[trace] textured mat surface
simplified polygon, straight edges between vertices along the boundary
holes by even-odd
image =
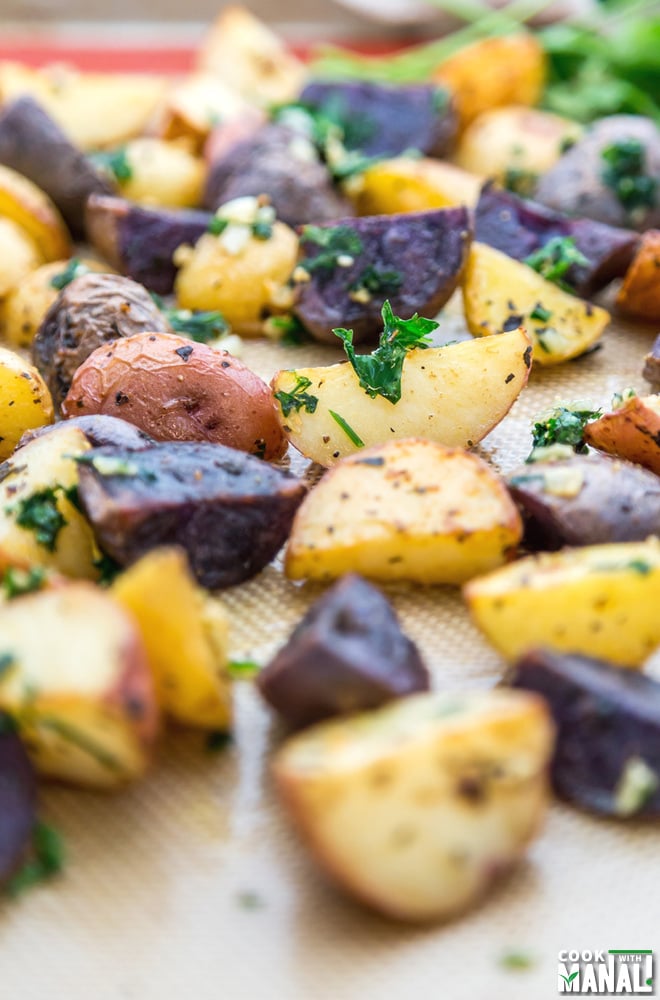
[[[527,861],[476,910],[450,926],[419,930],[389,924],[347,901],[325,883],[296,841],[274,801],[268,771],[268,752],[279,736],[248,682],[239,682],[236,692],[236,741],[220,755],[209,755],[197,734],[170,733],[151,774],[141,785],[110,798],[53,787],[44,794],[44,813],[65,835],[70,859],[63,878],[11,905],[0,904],[0,998],[10,1000],[243,1000],[365,1000],[432,1000],[543,1000],[557,995],[557,951],[562,948],[654,948],[660,923],[660,898],[655,890],[660,858],[657,826],[598,821],[556,804]],[[606,334],[601,351],[554,370],[534,370],[527,390],[503,423],[482,444],[479,452],[504,472],[528,454],[530,418],[557,399],[607,404],[615,390],[630,385],[642,390],[641,361],[655,332],[617,323]],[[406,628],[423,649],[438,687],[489,685],[498,679],[503,665],[471,626],[456,590],[396,587],[389,590]],[[277,562],[252,582],[225,595],[233,617],[233,653],[265,659],[285,638],[319,589],[286,581]],[[246,343],[244,359],[266,378],[279,368],[338,360],[332,348],[283,348],[265,343]],[[502,969],[500,955],[515,949],[530,953],[532,967],[518,972]]]

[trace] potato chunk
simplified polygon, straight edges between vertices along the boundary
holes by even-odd
[[[406,440],[375,447],[350,457],[336,466],[304,500],[294,521],[286,557],[286,572],[290,578],[333,579],[350,570],[374,579],[457,584],[506,561],[523,533],[520,516],[503,483],[480,458],[424,440]]]
[[[396,405],[379,395],[371,399],[361,387],[356,374],[349,364],[281,371],[271,380],[282,425],[290,442],[305,455],[321,465],[328,466],[364,447],[398,439],[420,436],[452,447],[468,447],[477,443],[504,418],[526,384],[531,364],[531,345],[524,331],[520,329],[496,337],[467,341],[440,348],[409,351],[403,363],[400,400]],[[310,401],[302,406],[300,394],[301,385]]]
[[[514,659],[531,649],[546,646],[554,650],[584,655],[611,661],[625,667],[638,668],[660,642],[660,540],[652,538],[644,542],[598,545],[529,557],[468,584],[464,594],[473,619],[489,640],[505,658]]]
[[[54,415],[52,400],[48,388],[37,370],[24,362],[20,356],[4,348],[0,348],[0,459],[4,460],[10,456],[24,432],[51,423]]]
[[[497,689],[489,692],[431,693],[412,696],[377,711],[315,726],[286,743],[275,760],[275,775],[280,794],[293,819],[323,867],[348,891],[383,913],[402,920],[443,920],[467,908],[489,887],[495,875],[515,862],[538,829],[547,805],[547,770],[553,744],[553,727],[541,698]]]
[[[478,242],[472,244],[463,283],[463,297],[466,321],[471,333],[476,336],[488,336],[521,324],[528,332],[534,345],[534,361],[542,365],[554,365],[578,356],[599,339],[610,319],[608,311],[574,297],[548,281],[526,264],[512,259],[492,247]]]
[[[375,163],[345,185],[347,192],[355,204],[358,214],[366,216],[421,211],[463,205],[471,207],[477,204],[482,179],[451,164],[429,158],[415,159],[403,156]]]
[[[94,787],[113,787],[140,776],[145,770],[157,729],[157,710],[151,675],[137,628],[125,611],[108,595],[86,583],[72,583],[15,599],[0,607],[0,644],[7,666],[0,677],[0,706],[14,716],[38,771],[46,775]]]
[[[31,237],[46,261],[51,261],[69,257],[71,250],[70,235],[60,214],[48,196],[25,177],[4,165],[0,165],[0,216],[10,219],[18,225]]]
[[[228,620],[222,604],[195,583],[183,551],[175,548],[161,548],[147,554],[117,578],[112,587],[112,596],[131,613],[139,626],[156,683],[159,702],[168,715],[183,724],[205,728],[223,729],[229,726],[231,718],[231,697],[229,677],[225,670],[227,659]]]
[[[643,397],[633,396],[620,407],[585,425],[584,439],[587,443],[600,450],[641,465],[660,476],[660,396],[656,394]]]

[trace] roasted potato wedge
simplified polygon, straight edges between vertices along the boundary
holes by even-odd
[[[223,9],[206,35],[197,59],[197,70],[220,78],[250,101],[268,105],[295,99],[300,92],[306,75],[305,67],[267,26],[244,7],[231,5]]]
[[[81,150],[89,151],[116,146],[143,133],[147,127],[169,86],[169,81],[164,77],[141,74],[120,74],[84,73],[60,64],[54,64],[38,70],[13,62],[0,63],[0,99],[4,102],[29,94],[44,108]]]
[[[654,229],[642,234],[640,246],[626,274],[615,303],[622,311],[646,321],[660,321],[660,230]]]
[[[345,189],[355,205],[357,213],[364,216],[422,211],[463,205],[471,208],[478,201],[482,178],[471,174],[452,164],[432,159],[417,159],[400,157],[375,163],[345,184]]]
[[[0,216],[0,300],[7,296],[23,279],[41,266],[44,262],[44,258],[35,242],[22,227],[12,220]],[[4,303],[0,302],[0,315],[4,307]]]
[[[21,227],[34,241],[45,261],[58,260],[69,257],[72,249],[70,235],[60,214],[48,196],[25,177],[8,167],[0,165],[0,216],[11,220]]]
[[[29,348],[49,308],[57,298],[59,293],[59,279],[63,277],[73,262],[62,260],[44,264],[24,276],[11,290],[0,307],[0,330],[9,342],[17,347]],[[111,272],[111,268],[97,260],[85,257],[80,260],[81,267],[80,274],[86,271]]]
[[[660,475],[660,396],[655,394],[647,396],[634,396],[625,401],[622,406],[585,425],[584,434],[585,442],[600,450],[638,464]]]
[[[158,717],[152,678],[138,629],[128,614],[108,594],[86,583],[73,583],[21,597],[0,606],[0,631],[3,654],[12,659],[0,678],[0,706],[14,717],[36,768],[41,774],[92,787],[111,788],[141,776],[145,771],[157,730]]]
[[[52,422],[54,414],[53,405],[48,388],[37,370],[24,362],[20,356],[5,348],[0,347],[0,460],[4,461],[11,455],[23,434],[27,431]]]
[[[590,546],[524,558],[509,566],[467,584],[464,593],[472,618],[493,645],[506,659],[514,659],[539,646],[608,660],[625,667],[637,668],[660,643],[660,617],[657,610],[660,599],[660,541],[655,537],[643,542]]]
[[[0,468],[0,548],[7,563],[28,566],[36,565],[54,569],[67,576],[95,579],[99,574],[94,562],[98,554],[91,529],[73,501],[72,490],[78,485],[78,470],[76,459],[91,447],[80,429],[60,424],[47,434],[33,440],[16,451]]]
[[[460,48],[454,55],[443,61],[434,74],[435,81],[446,86],[453,95],[463,129],[480,114],[493,108],[510,105],[533,106],[538,102],[545,82],[546,70],[546,59],[542,44],[530,33],[521,33],[488,38]]]
[[[549,112],[529,107],[511,105],[492,109],[481,114],[470,123],[462,135],[454,157],[456,164],[463,169],[478,176],[495,178],[520,194],[532,194],[537,178],[555,164],[567,144],[578,139],[583,129],[576,123]]]
[[[524,331],[520,329],[495,337],[463,342],[444,347],[410,351],[404,359],[400,402],[393,404],[381,396],[369,397],[361,387],[351,364],[281,371],[273,379],[272,384],[283,428],[290,442],[304,455],[327,467],[366,446],[396,439],[420,436],[449,446],[464,447],[478,443],[507,413],[527,382],[531,360],[531,345]],[[300,396],[300,386],[306,387],[307,406]]]
[[[334,579],[351,570],[377,580],[408,580],[427,584],[436,583],[458,584],[508,560],[522,536],[522,524],[517,510],[502,481],[480,458],[457,449],[449,449],[430,441],[412,439],[377,446],[342,460],[310,493],[296,514],[285,558],[285,571],[290,578]]]
[[[536,833],[547,809],[547,771],[553,744],[553,727],[542,699],[520,692],[498,690],[423,694],[406,698],[379,710],[314,726],[287,742],[275,758],[275,776],[279,793],[290,815],[322,866],[346,890],[387,916],[412,921],[446,919],[464,910],[486,891],[496,875],[513,864]]]
[[[475,336],[498,334],[515,326],[524,326],[532,340],[534,361],[541,365],[554,365],[578,356],[598,340],[610,320],[609,313],[602,308],[576,298],[544,278],[530,267],[482,243],[474,242],[471,248],[463,281],[463,298],[466,322],[471,333]]]
[[[119,576],[113,584],[110,593],[131,615],[138,624],[155,681],[158,702],[168,716],[185,725],[213,729],[228,729],[231,721],[231,694],[227,663],[228,617],[221,603],[198,586],[192,576],[183,550],[162,548],[149,553]]]

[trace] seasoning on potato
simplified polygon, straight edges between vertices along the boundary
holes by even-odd
[[[258,686],[266,701],[295,729],[329,717],[378,707],[390,700],[428,689],[430,678],[417,647],[403,632],[392,605],[378,589],[355,574],[348,574],[311,606],[284,646],[258,676]]]
[[[23,434],[27,431],[52,422],[54,413],[52,401],[47,387],[38,371],[31,366],[26,364],[20,356],[5,348],[0,347],[0,460],[6,459],[11,455]]]
[[[298,250],[298,239],[292,229],[276,219],[272,207],[256,197],[242,197],[223,205],[211,221],[208,231],[198,240],[193,248],[182,246],[174,255],[174,262],[179,268],[175,283],[175,290],[179,305],[183,308],[220,311],[238,335],[259,335],[262,331],[263,321],[276,303],[282,288],[288,281],[295,267]]]
[[[405,580],[428,584],[437,583],[457,584],[508,560],[514,553],[523,531],[519,514],[501,479],[479,457],[426,440],[410,439],[373,447],[344,459],[329,472],[305,499],[296,516],[286,554],[285,566],[288,577],[330,580],[352,570],[375,580]]]
[[[548,805],[548,767],[553,747],[553,725],[542,699],[526,692],[501,690],[425,693],[405,698],[372,712],[318,724],[287,741],[275,757],[275,777],[280,795],[289,815],[323,868],[346,890],[379,912],[400,920],[414,921],[448,919],[472,905],[490,886],[496,875],[512,866],[539,829]]]
[[[279,424],[268,386],[243,363],[229,354],[172,334],[142,333],[99,348],[77,369],[68,393],[61,406],[64,418],[90,414],[104,414],[121,417],[159,441],[204,441],[225,444],[269,460],[280,457],[285,450],[286,440]]]
[[[32,344],[32,359],[49,386],[55,407],[59,408],[70,387],[72,379],[78,368],[95,349],[103,344],[147,330],[169,332],[170,328],[167,320],[144,288],[130,279],[116,275],[90,273],[74,279],[64,287],[46,314]]]

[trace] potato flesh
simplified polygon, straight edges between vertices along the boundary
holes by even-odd
[[[202,161],[190,153],[184,144],[168,142],[154,138],[141,138],[129,142],[125,148],[125,155],[130,168],[131,176],[119,184],[122,196],[136,203],[152,207],[193,208],[201,203],[205,169]]]
[[[537,829],[547,805],[547,768],[552,748],[554,727],[540,698],[516,698],[512,691],[434,693],[411,696],[381,710],[315,726],[286,743],[275,759],[275,774],[281,797],[320,862],[342,886],[385,914],[406,920],[443,919],[463,910],[486,889],[495,874],[515,861]]]
[[[35,243],[44,260],[50,261],[68,257],[72,249],[70,236],[61,215],[48,196],[24,176],[5,166],[0,165],[0,216],[11,219],[25,231]]]
[[[463,205],[471,207],[477,203],[481,186],[481,178],[466,172],[451,164],[431,159],[412,159],[401,157],[374,164],[355,179],[346,184],[346,191],[354,202],[359,215],[397,214]]]
[[[529,557],[467,584],[464,593],[472,618],[489,640],[505,658],[512,660],[533,648],[545,646],[560,652],[570,652],[611,661],[624,667],[638,668],[660,643],[660,543],[656,537],[645,542],[601,545]]]
[[[91,529],[81,514],[64,495],[65,491],[77,485],[78,473],[75,456],[83,454],[90,446],[84,434],[77,428],[61,424],[46,435],[33,441],[16,451],[9,461],[12,471],[0,484],[0,549],[7,563],[25,566],[38,565],[56,570],[67,576],[95,579],[99,575],[93,561],[98,554]],[[56,494],[56,506],[67,522],[57,534],[55,548],[52,552],[38,541],[34,531],[16,524],[17,510],[21,500],[45,489],[60,487]]]
[[[0,259],[2,263],[0,267],[0,299],[9,294],[18,284],[24,278],[43,264],[44,259],[35,242],[25,230],[17,223],[11,219],[0,216]]]
[[[0,608],[0,630],[3,653],[14,657],[14,662],[0,677],[0,706],[16,717],[38,771],[44,774],[95,787],[110,787],[140,775],[145,769],[156,726],[156,714],[151,678],[137,629],[125,612],[105,594],[87,584],[69,584],[11,601]]]
[[[225,671],[227,660],[228,620],[220,601],[206,594],[193,580],[184,554],[178,549],[160,549],[148,554],[117,578],[111,591],[116,600],[131,613],[139,626],[156,682],[159,702],[168,715],[184,724],[205,728],[226,729],[231,721],[231,694],[228,676]]]
[[[411,580],[422,583],[461,583],[489,567],[501,565],[522,536],[522,525],[516,508],[498,477],[476,456],[443,448],[428,441],[415,440],[390,443],[347,459],[330,472],[305,500],[296,515],[286,555],[286,574],[291,578],[333,579],[350,570],[378,580]]]
[[[543,365],[553,365],[580,355],[600,337],[611,317],[607,311],[568,294],[526,265],[489,246],[477,242],[472,244],[463,281],[463,298],[466,322],[473,336],[487,336],[501,333],[508,323],[516,322],[526,329],[534,345],[534,362]],[[551,313],[547,320],[532,318],[532,313],[540,308]]]
[[[0,347],[0,459],[4,460],[10,456],[24,432],[53,422],[54,413],[53,406],[49,391],[37,369],[25,363],[20,356],[9,350]]]
[[[506,414],[528,381],[530,344],[523,330],[515,330],[496,338],[467,341],[446,347],[409,351],[403,366],[401,400],[394,405],[382,396],[369,397],[359,384],[358,378],[350,364],[278,372],[272,383],[274,391],[293,392],[297,378],[306,377],[313,383],[306,391],[318,399],[315,411],[309,414],[303,407],[285,417],[279,407],[280,420],[290,442],[305,455],[321,465],[329,466],[360,449],[332,417],[331,410],[344,419],[366,446],[393,440],[419,436],[452,447],[465,447],[478,443]]]

